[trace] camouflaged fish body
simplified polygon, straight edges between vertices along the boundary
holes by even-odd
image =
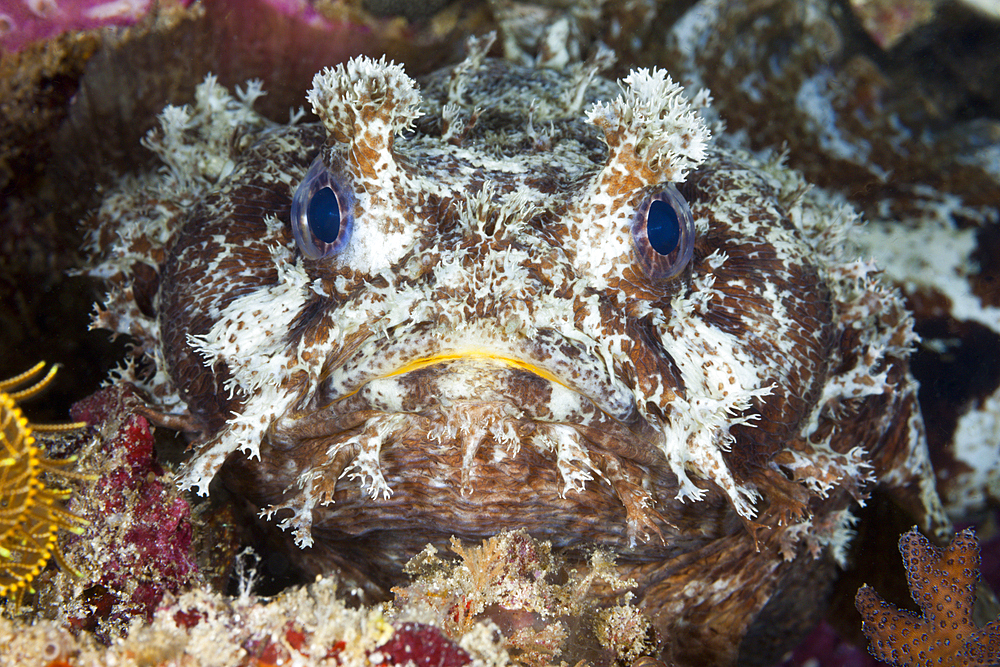
[[[181,470],[183,484],[203,494],[220,471],[229,488],[291,534],[308,558],[385,588],[400,579],[402,564],[429,542],[444,544],[451,535],[474,539],[518,526],[570,553],[600,545],[613,549],[680,663],[708,655],[719,664],[736,659],[744,634],[765,632],[767,601],[794,594],[815,558],[842,562],[851,534],[852,508],[876,482],[898,493],[926,517],[938,513],[907,359],[912,324],[897,295],[881,285],[873,265],[852,258],[848,241],[856,216],[849,207],[809,187],[776,159],[750,155],[713,140],[698,111],[708,95],[688,99],[663,71],[636,70],[617,86],[597,76],[594,62],[558,72],[486,60],[482,41],[464,62],[417,85],[397,65],[361,58],[319,73],[308,98],[321,124],[274,125],[252,112],[253,86],[234,99],[211,80],[200,86],[195,106],[168,109],[147,142],[165,163],[157,173],[131,180],[105,200],[92,241],[95,273],[108,279],[112,291],[95,319],[99,326],[131,334],[148,363],[124,369],[160,407],[197,426],[196,450]]]

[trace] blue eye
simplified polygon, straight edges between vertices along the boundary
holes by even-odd
[[[325,187],[314,193],[307,207],[307,214],[309,227],[317,239],[325,243],[334,243],[338,238],[341,226],[340,203],[335,193],[329,188]]]
[[[692,214],[687,203],[674,186],[668,184],[661,190],[647,197],[638,208],[632,224],[632,233],[636,259],[649,279],[659,281],[668,280],[678,275],[692,259],[694,244],[694,223]]]
[[[353,227],[353,197],[350,191],[340,183],[325,165],[319,156],[312,164],[293,195],[291,211],[291,226],[296,243],[303,256],[309,259],[321,259],[330,257],[340,252],[347,246]]]
[[[651,246],[659,255],[668,255],[676,249],[681,239],[681,222],[677,213],[671,205],[661,200],[653,200],[650,204],[646,219],[647,235]]]

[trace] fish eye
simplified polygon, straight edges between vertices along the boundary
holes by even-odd
[[[668,280],[678,275],[692,259],[695,234],[693,216],[686,201],[673,185],[667,184],[664,188],[648,196],[637,209],[632,225],[632,235],[636,258],[649,279],[657,281]]]
[[[291,226],[296,243],[303,256],[309,259],[322,259],[336,255],[346,247],[353,229],[353,196],[326,167],[321,157],[316,157],[293,196],[291,210]]]

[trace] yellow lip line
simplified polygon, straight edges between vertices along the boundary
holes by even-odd
[[[466,359],[486,359],[516,368],[526,370],[549,381],[563,386],[567,386],[550,372],[538,366],[520,359],[485,351],[474,350],[467,351],[439,354],[421,358],[411,361],[382,377],[389,377],[410,372],[430,366],[451,361]]]
[[[480,350],[466,350],[466,351],[438,354],[413,360],[391,372],[374,379],[380,379],[407,373],[421,368],[451,361],[466,359],[486,359],[513,367],[529,371],[549,381],[567,388],[572,389],[550,372],[538,366],[514,357],[506,356],[492,352]],[[334,399],[333,403],[340,402],[361,391],[361,386],[349,393]]]

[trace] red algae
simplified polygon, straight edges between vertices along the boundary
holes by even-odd
[[[73,508],[93,523],[85,536],[66,548],[85,566],[83,578],[76,586],[89,603],[71,614],[71,626],[96,630],[100,636],[110,637],[138,616],[148,621],[166,593],[177,594],[199,580],[198,568],[192,556],[193,529],[190,505],[158,462],[154,451],[152,430],[145,418],[132,412],[136,400],[129,389],[112,386],[74,405],[71,411],[75,418],[101,425],[94,442],[96,451],[84,457],[98,478],[77,500]]]
[[[375,651],[368,655],[373,664],[406,665],[411,662],[417,667],[461,667],[471,663],[472,659],[469,653],[443,634],[439,628],[427,624],[408,622],[398,626],[392,637]]]

